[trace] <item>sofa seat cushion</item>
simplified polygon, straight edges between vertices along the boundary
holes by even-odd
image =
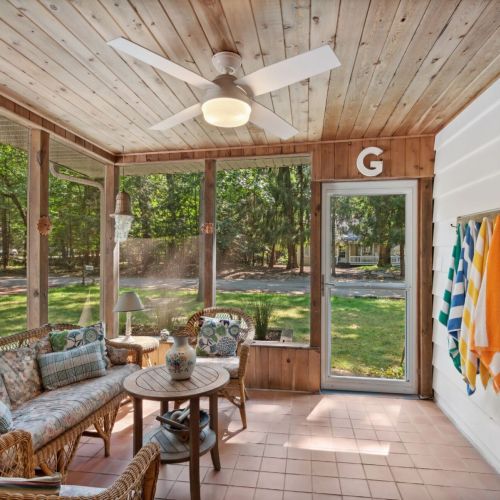
[[[24,430],[32,434],[33,447],[35,451],[39,449],[52,440],[79,423],[123,391],[123,380],[130,374],[140,369],[138,365],[128,364],[110,368],[103,377],[87,380],[63,387],[52,391],[48,391],[16,408],[12,413],[14,429]]]
[[[240,359],[238,356],[234,356],[230,357],[198,357],[195,364],[202,365],[215,365],[219,367],[224,368],[229,372],[230,378],[234,379],[238,378],[239,365]]]

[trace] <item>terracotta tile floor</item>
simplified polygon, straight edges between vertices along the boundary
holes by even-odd
[[[432,402],[392,397],[343,394],[315,395],[253,391],[247,407],[248,429],[242,430],[238,411],[227,402],[220,400],[221,472],[212,470],[209,454],[201,459],[202,495],[203,499],[322,500],[366,498],[418,500],[435,499],[465,500],[500,499],[500,478]],[[111,458],[104,458],[100,441],[88,437],[81,443],[69,474],[68,483],[101,486],[109,486],[132,458],[132,407],[128,404],[121,408],[114,430]],[[181,500],[189,498],[188,467],[182,465],[162,465],[157,488],[157,498]],[[144,402],[145,427],[152,426],[159,408],[158,403]]]

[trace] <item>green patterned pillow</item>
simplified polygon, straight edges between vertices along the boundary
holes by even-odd
[[[105,337],[102,323],[97,323],[97,324],[72,330],[53,331],[49,333],[50,343],[54,352],[67,351],[94,342],[99,341],[101,346],[103,359],[105,361],[106,367],[110,367],[110,362],[106,352]]]
[[[106,366],[102,356],[101,346],[99,341],[83,345],[69,350],[50,353],[39,356],[38,361],[44,386],[46,390],[51,390],[91,378],[99,377],[106,374]]]
[[[207,317],[200,317],[200,329],[198,337],[198,342],[196,351],[199,356],[215,356],[226,357],[235,356],[241,331],[240,321]]]

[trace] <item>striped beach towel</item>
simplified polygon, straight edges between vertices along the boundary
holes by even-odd
[[[459,345],[461,364],[461,371],[467,384],[467,393],[470,395],[475,392],[476,384],[476,377],[478,370],[478,359],[476,355],[472,350],[472,343],[474,334],[477,304],[482,282],[486,267],[486,262],[491,236],[491,225],[487,218],[484,218],[480,228],[475,247],[474,256],[470,273],[470,277],[468,282],[463,314]]]
[[[482,383],[485,388],[491,376],[494,391],[500,392],[500,265],[500,216],[497,216],[494,227],[486,264],[486,269],[479,296],[476,315],[476,325],[472,342],[472,350],[480,360],[480,370]]]
[[[449,315],[452,296],[452,289],[453,283],[459,262],[461,242],[461,228],[460,224],[457,224],[456,233],[456,239],[455,244],[452,250],[452,255],[443,297],[443,303],[438,318],[439,322],[447,327]]]
[[[465,229],[465,233],[462,244],[458,265],[452,287],[451,302],[447,326],[449,336],[448,341],[449,354],[457,370],[461,373],[461,366],[459,348],[458,344],[462,325],[462,318],[468,282],[474,254],[474,248],[480,224],[470,220]]]

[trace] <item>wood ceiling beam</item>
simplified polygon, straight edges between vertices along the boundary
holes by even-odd
[[[40,129],[45,131],[73,147],[94,158],[105,163],[114,163],[116,159],[114,154],[98,146],[65,128],[5,96],[0,94],[0,114],[20,124],[29,128]]]
[[[309,141],[293,143],[287,143],[270,145],[240,146],[220,148],[214,148],[152,152],[132,153],[118,154],[115,158],[117,164],[122,165],[190,160],[218,159],[269,156],[290,156],[310,153],[319,146],[332,144],[345,143],[351,144],[364,143],[368,143],[386,140],[392,140],[412,138],[416,139],[421,138],[433,138],[435,134],[421,134],[423,135],[380,137],[356,139],[346,139],[319,141]]]

